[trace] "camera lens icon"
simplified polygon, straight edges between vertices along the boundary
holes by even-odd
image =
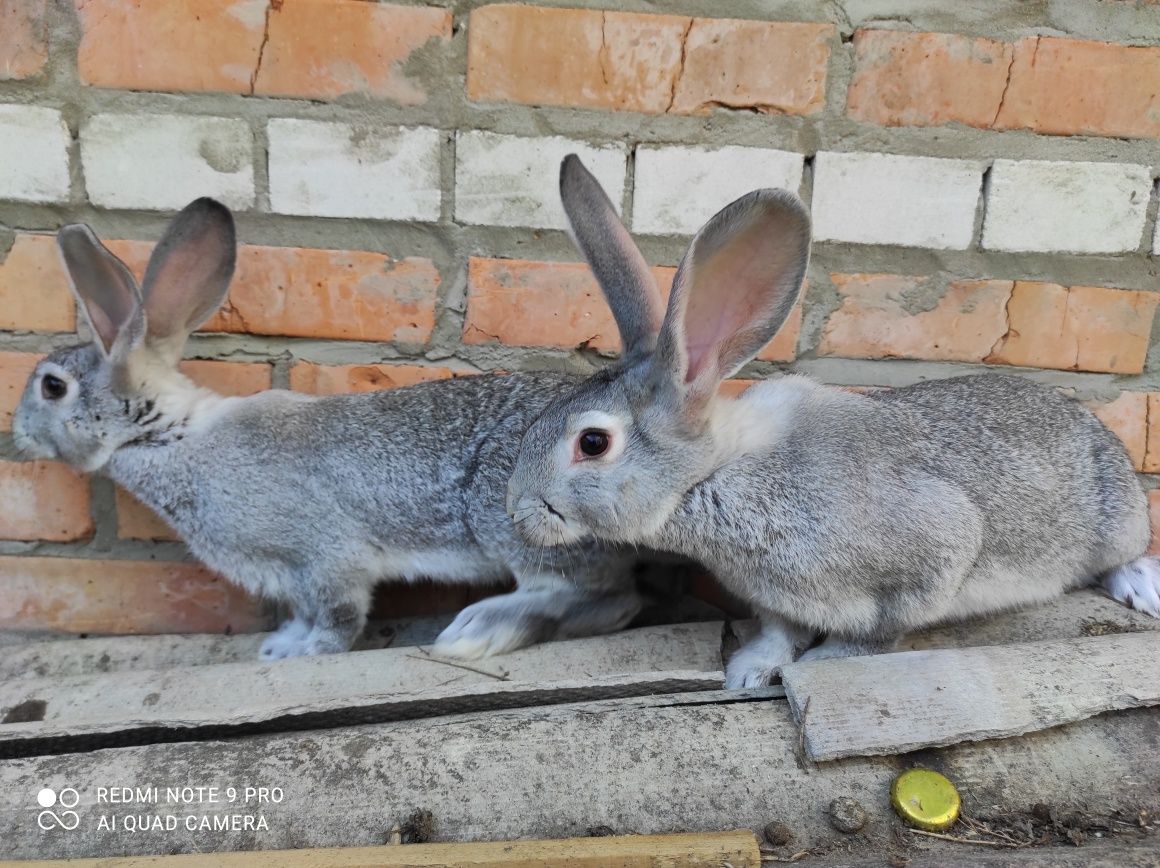
[[[42,788],[37,795],[37,804],[44,809],[38,814],[37,821],[40,828],[45,831],[58,827],[65,830],[74,830],[79,824],[79,816],[76,811],[68,810],[79,804],[79,793],[74,788],[66,787],[57,792],[50,788]],[[47,810],[56,806],[66,810],[59,811]]]

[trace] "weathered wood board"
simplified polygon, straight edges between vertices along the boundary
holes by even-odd
[[[904,652],[864,657],[799,662],[782,668],[782,681],[795,716],[803,730],[806,753],[815,762],[855,756],[896,754],[959,742],[1009,737],[1050,728],[1113,710],[1160,704],[1160,633],[1136,633],[1001,646]]]
[[[388,721],[521,705],[719,688],[721,684],[721,623],[698,623],[632,630],[611,635],[530,647],[509,655],[473,662],[440,659],[419,648],[403,648],[260,663],[237,663],[164,670],[38,679],[18,679],[0,684],[0,757],[68,751],[106,745],[192,738],[202,730],[219,737],[232,731],[253,732],[260,724],[266,730]]]
[[[20,677],[63,677],[124,671],[208,665],[237,662],[255,662],[259,660],[259,648],[269,633],[227,635],[205,634],[176,634],[129,636],[108,636],[85,638],[46,638],[24,637],[23,641],[5,645],[0,657],[0,682]],[[357,651],[430,644],[453,619],[453,614],[376,622],[369,625],[355,647]]]
[[[223,635],[213,634],[171,634],[151,636],[100,636],[81,639],[74,636],[0,631],[0,681],[21,677],[66,677],[76,675],[258,661],[260,646],[269,633]],[[432,644],[455,616],[454,612],[428,616],[371,621],[352,649],[358,651]],[[659,626],[673,624],[723,621],[724,613],[707,603],[688,595],[649,604],[634,621],[633,627]]]
[[[1160,632],[1160,620],[1125,606],[1094,589],[1082,589],[1035,607],[940,626],[906,636],[899,642],[897,650],[913,650],[1010,644],[1137,632]]]
[[[1160,632],[1160,620],[1128,608],[1093,589],[1082,589],[1039,606],[936,627],[907,635],[900,640],[896,650],[915,650],[1009,644],[1133,632]],[[729,626],[742,644],[757,633],[760,625],[755,620],[733,621]]]
[[[40,868],[485,868],[492,865],[507,868],[680,868],[699,866],[761,868],[761,855],[755,834],[747,829],[720,833],[627,836],[455,844],[427,844],[357,848],[285,850],[272,852],[233,853],[41,861],[34,864]]]
[[[1090,840],[1079,847],[1068,845],[1026,848],[985,847],[932,841],[934,853],[908,854],[907,868],[1160,868],[1160,839],[1140,840],[1130,833],[1127,837],[1108,840]],[[847,868],[883,868],[890,863],[880,855],[855,859],[822,859],[820,865]],[[800,863],[807,868],[819,864],[811,860]]]
[[[20,677],[65,677],[88,674],[257,661],[259,646],[268,634],[231,635],[194,635],[131,636],[35,640],[26,636],[4,646],[0,658],[0,682]],[[1107,632],[1160,631],[1160,620],[1135,612],[1093,590],[1081,590],[1039,607],[941,627],[904,637],[898,650],[999,644],[1077,637]],[[355,648],[361,650],[430,644],[454,616],[449,614],[401,620],[383,621],[370,625]],[[679,622],[711,620],[712,609],[686,597],[677,606],[658,613]],[[741,641],[757,630],[756,621],[740,621],[730,625]]]
[[[825,807],[837,796],[856,797],[869,812],[868,840],[887,843],[897,823],[887,801],[891,780],[910,760],[874,756],[804,768],[798,762],[799,735],[785,702],[754,699],[766,694],[718,692],[537,708],[211,742],[164,744],[0,761],[0,858],[52,858],[377,845],[418,807],[432,812],[435,842],[580,837],[591,827],[608,826],[617,834],[759,828],[774,818],[789,825],[801,850],[845,838],[828,826]],[[1024,809],[1035,803],[1082,804],[1090,811],[1124,808],[1132,817],[1138,807],[1160,805],[1159,710],[1140,709],[1013,739],[959,745],[925,754],[921,762],[945,772],[959,785],[967,814],[984,816],[1002,806]],[[282,788],[279,802],[166,800],[165,789],[187,787]],[[39,829],[37,792],[74,787],[78,795],[76,829]],[[99,787],[160,788],[158,801],[99,802]],[[138,831],[124,831],[124,816],[137,817]],[[100,828],[101,817],[119,824],[116,829]],[[175,830],[155,828],[172,816]]]

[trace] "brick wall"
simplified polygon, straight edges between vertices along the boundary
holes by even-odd
[[[1156,180],[1160,164],[1160,5],[1143,0],[1078,0],[1058,4],[906,2],[732,2],[727,20],[709,0],[630,0],[607,10],[588,0],[534,5],[448,0],[388,4],[359,0],[54,0],[0,0],[0,627],[105,632],[256,629],[270,614],[194,564],[162,523],[113,485],[50,462],[21,462],[10,439],[10,413],[38,356],[77,339],[77,319],[50,237],[63,221],[88,221],[138,271],[170,213],[198,195],[214,195],[236,209],[244,248],[227,307],[190,344],[186,369],[199,382],[239,395],[274,386],[320,393],[380,388],[501,368],[591,370],[617,350],[612,320],[565,234],[554,182],[560,157],[577,151],[611,193],[665,286],[691,232],[725,202],[760,184],[798,189],[813,207],[817,240],[805,299],[784,332],[740,375],[738,385],[790,368],[839,385],[888,387],[958,373],[1003,367],[1075,392],[1123,438],[1149,490],[1160,485],[1160,380],[1153,326],[1160,276]],[[460,604],[465,590],[390,594],[394,612]]]

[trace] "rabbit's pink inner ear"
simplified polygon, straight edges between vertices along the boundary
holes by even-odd
[[[201,199],[190,205],[177,216],[155,249],[147,270],[143,289],[148,326],[150,344],[182,344],[186,337],[213,314],[224,300],[233,274],[236,255],[236,242],[232,219],[225,207],[211,200]]]
[[[685,296],[683,304],[684,343],[687,360],[685,383],[704,382],[706,387],[715,389],[718,381],[734,374],[774,336],[791,312],[803,282],[808,258],[809,230],[804,208],[795,200],[768,190],[750,201],[742,200],[721,213],[719,221],[711,222],[694,242],[678,288]]]
[[[77,224],[63,227],[58,234],[58,248],[70,281],[70,286],[97,340],[107,356],[111,353],[120,333],[137,310],[140,298],[134,277],[120,260],[104,247],[87,226]]]
[[[740,351],[752,343],[754,333],[766,322],[781,299],[782,287],[776,278],[786,267],[780,256],[772,255],[758,228],[751,227],[726,247],[714,253],[704,262],[696,261],[691,278],[691,286],[685,310],[685,333],[688,364],[685,381],[692,382],[709,368],[724,370],[730,366]]]

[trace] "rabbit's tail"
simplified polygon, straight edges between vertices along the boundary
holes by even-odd
[[[1145,556],[1113,569],[1104,574],[1101,581],[1104,588],[1111,597],[1131,608],[1141,611],[1153,617],[1160,618],[1160,558],[1152,556]]]

